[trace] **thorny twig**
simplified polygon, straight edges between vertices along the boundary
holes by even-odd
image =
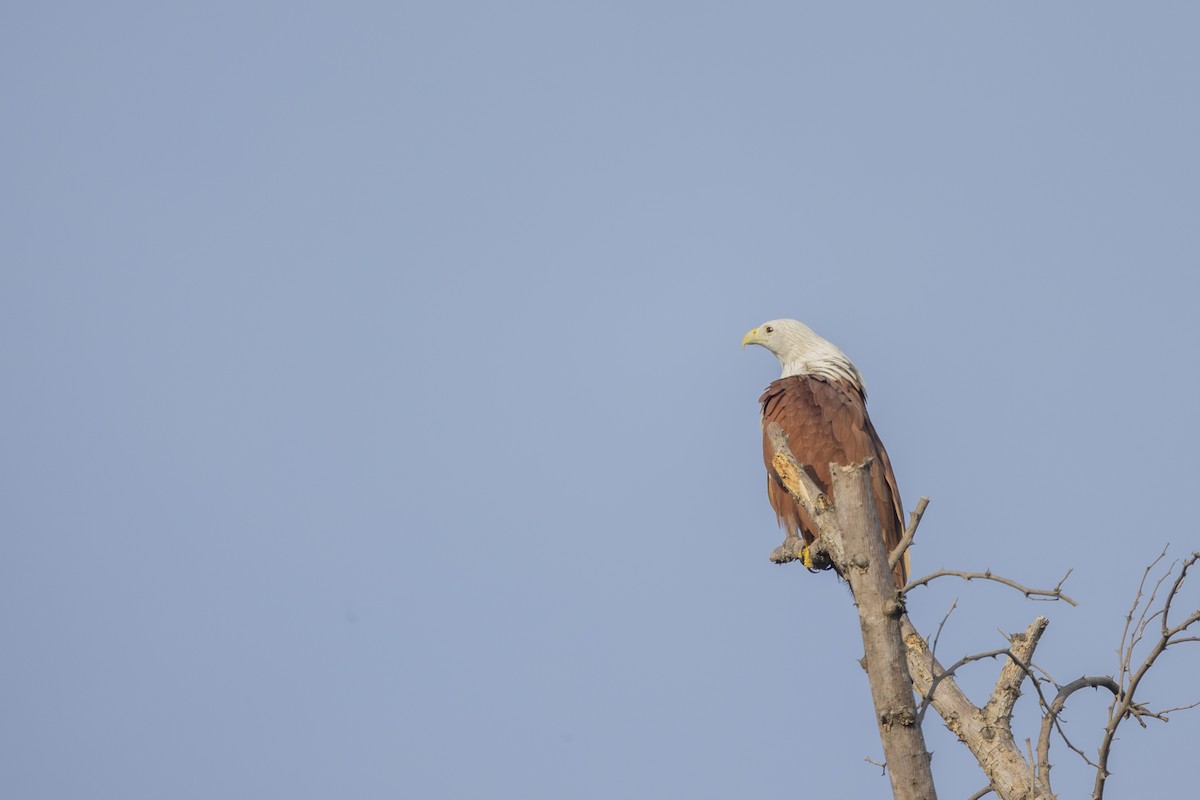
[[[936,578],[945,577],[958,577],[968,582],[976,579],[994,581],[1011,587],[1021,592],[1030,600],[1046,601],[1061,600],[1073,606],[1078,606],[1077,602],[1062,592],[1061,588],[1073,570],[1068,571],[1054,588],[1049,590],[1026,587],[1010,579],[995,575],[989,570],[982,572],[968,572],[942,569],[916,580],[910,582],[905,588],[905,593],[923,585],[927,585]]]
[[[939,624],[936,632],[930,645],[930,655],[936,657],[938,643],[943,629],[949,618],[956,608],[957,604],[957,599],[954,601]]]
[[[1118,652],[1120,664],[1120,681],[1108,714],[1108,720],[1098,754],[1097,772],[1092,795],[1093,800],[1101,800],[1108,774],[1107,766],[1116,732],[1122,720],[1133,717],[1145,728],[1144,717],[1166,721],[1168,713],[1193,707],[1200,703],[1154,713],[1135,701],[1136,692],[1141,682],[1162,653],[1172,645],[1200,639],[1196,636],[1179,636],[1200,620],[1200,608],[1194,611],[1176,625],[1169,624],[1171,611],[1189,571],[1200,558],[1200,551],[1194,552],[1181,561],[1173,562],[1156,582],[1144,605],[1142,600],[1149,575],[1165,556],[1165,551],[1146,568],[1126,620]],[[1150,625],[1155,619],[1159,619],[1159,635],[1136,670],[1133,665],[1134,650],[1144,638]],[[1160,609],[1150,612],[1161,588],[1174,573],[1174,578]],[[1133,624],[1134,614],[1138,614],[1138,622]]]
[[[1120,682],[1108,676],[1085,676],[1060,687],[1047,672],[1031,662],[1032,648],[1020,648],[1025,660],[1013,652],[1017,640],[1010,637],[1012,647],[966,656],[931,678],[932,682],[918,710],[918,725],[922,722],[940,681],[951,679],[959,668],[975,661],[1005,655],[1023,674],[1029,677],[1044,713],[1035,758],[1031,742],[1026,739],[1031,789],[1040,783],[1039,791],[1050,792],[1049,739],[1055,729],[1065,744],[1097,771],[1092,800],[1102,800],[1112,742],[1120,722],[1131,717],[1145,728],[1144,717],[1166,721],[1171,713],[1200,706],[1200,702],[1154,712],[1134,700],[1135,692],[1158,656],[1173,644],[1200,641],[1200,636],[1180,636],[1200,620],[1200,608],[1172,627],[1169,614],[1189,571],[1200,558],[1200,551],[1184,559],[1178,574],[1171,584],[1161,608],[1153,611],[1158,595],[1180,562],[1175,562],[1158,578],[1143,605],[1149,575],[1165,556],[1166,550],[1146,568],[1125,623],[1118,652],[1120,664]],[[1085,688],[1106,689],[1114,695],[1097,764],[1069,740],[1059,718],[1069,697]],[[1073,606],[1078,604],[1061,590],[1071,573],[1070,569],[1052,590],[1031,588],[990,572],[970,572],[942,569],[907,584],[905,592],[941,577],[958,577],[964,580],[989,580],[1011,587],[1035,602],[1061,600]],[[897,564],[911,544],[928,501],[924,497],[912,513],[904,536],[889,556],[890,566]],[[1155,619],[1159,621],[1159,637],[1135,671],[1132,654],[1145,639]],[[1011,714],[1011,700],[997,701],[1003,683],[1013,689],[1019,682],[1015,675],[999,682],[988,707],[1002,715]],[[809,496],[798,501],[811,500],[820,514],[829,503],[815,486],[804,485],[801,491]],[[956,607],[956,600],[940,623],[929,655],[932,659],[943,628]],[[991,783],[967,799],[977,800],[996,790]],[[1042,688],[1044,682],[1059,689],[1052,701],[1047,699]],[[803,474],[797,482],[805,485]],[[1039,679],[1034,670],[1046,676]]]
[[[1038,742],[1038,768],[1048,785],[1051,766],[1049,759],[1049,750],[1052,727],[1057,729],[1067,746],[1081,757],[1090,766],[1097,767],[1082,750],[1073,745],[1062,730],[1060,720],[1060,713],[1068,697],[1083,688],[1105,688],[1117,695],[1121,689],[1111,677],[1102,677],[1082,677],[1060,688],[1053,701],[1047,705],[1043,702],[1046,713],[1043,717]]]

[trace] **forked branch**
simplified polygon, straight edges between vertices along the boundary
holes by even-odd
[[[1181,588],[1200,556],[1196,551],[1151,581],[1151,574],[1166,552],[1146,568],[1126,620],[1118,650],[1119,676],[1084,676],[1061,686],[1031,660],[1049,620],[1040,616],[1023,632],[1009,637],[1008,647],[965,656],[947,668],[941,665],[903,611],[904,593],[942,577],[992,581],[1015,589],[1031,600],[1077,602],[1062,591],[1070,569],[1052,589],[1032,588],[990,572],[940,570],[911,582],[899,595],[890,584],[890,571],[911,545],[928,502],[924,497],[911,515],[905,534],[891,554],[884,551],[867,477],[871,464],[833,468],[835,487],[828,496],[795,459],[780,428],[772,423],[766,431],[775,450],[771,465],[792,497],[805,508],[820,534],[810,548],[814,557],[828,559],[849,582],[860,612],[869,673],[895,797],[933,797],[932,777],[914,794],[917,783],[897,784],[897,772],[912,776],[912,767],[928,763],[919,726],[929,705],[939,713],[946,725],[974,754],[990,783],[973,797],[994,793],[1003,800],[1048,800],[1052,797],[1049,747],[1055,730],[1068,748],[1097,770],[1092,799],[1102,800],[1113,742],[1121,721],[1132,718],[1145,728],[1147,719],[1166,721],[1171,713],[1200,706],[1200,702],[1154,711],[1136,700],[1137,691],[1160,655],[1174,645],[1200,641],[1200,608],[1178,618]],[[1060,718],[1068,700],[1084,688],[1107,690],[1113,697],[1096,762],[1066,737]],[[1024,754],[1011,731],[1012,714],[1026,676],[1030,681],[1043,713],[1035,754],[1028,738]],[[955,683],[956,671],[988,658],[1004,658],[995,686],[985,705],[976,707]],[[898,620],[908,667],[896,673],[894,661],[867,642],[891,638],[883,632]],[[901,688],[910,685],[922,699],[920,709],[899,703],[895,685],[881,696],[875,679],[883,673],[904,674]],[[897,749],[889,745],[888,730],[908,729],[920,744]],[[870,530],[873,542],[855,538]],[[1056,688],[1052,699],[1043,687]],[[1140,661],[1134,658],[1149,644]],[[830,498],[842,501],[840,509]]]
[[[1166,721],[1170,712],[1195,707],[1198,703],[1154,712],[1135,700],[1137,690],[1160,655],[1173,645],[1200,640],[1197,635],[1183,635],[1200,620],[1200,609],[1195,610],[1173,625],[1171,615],[1188,573],[1200,558],[1200,552],[1194,552],[1179,562],[1173,562],[1158,579],[1145,602],[1142,601],[1150,574],[1166,555],[1166,549],[1145,569],[1127,618],[1118,652],[1120,667],[1120,680],[1115,689],[1109,684],[1103,686],[1115,694],[1108,713],[1108,719],[1098,753],[1098,761],[1092,796],[1093,800],[1101,800],[1109,772],[1107,768],[1115,735],[1122,721],[1133,716],[1144,727],[1144,717]],[[1145,637],[1150,626],[1155,620],[1159,622],[1157,636],[1141,661],[1135,665],[1133,652]],[[1159,589],[1174,575],[1161,607],[1153,610]],[[1134,623],[1135,614],[1139,620]]]

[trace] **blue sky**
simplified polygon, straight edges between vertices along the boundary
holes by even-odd
[[[853,607],[834,577],[772,566],[765,557],[781,538],[764,494],[756,398],[778,367],[764,350],[740,351],[741,334],[769,317],[798,317],[848,352],[861,369],[907,505],[931,496],[913,570],[990,568],[1031,584],[1054,584],[1068,568],[1078,608],[1030,603],[997,587],[943,584],[911,594],[912,618],[929,633],[958,598],[940,647],[947,657],[994,648],[1042,612],[1052,621],[1036,661],[1060,681],[1113,671],[1123,616],[1144,566],[1170,541],[1175,556],[1196,548],[1198,279],[1200,12],[1189,4],[890,4],[518,3],[15,4],[2,12],[0,359],[4,372],[0,629],[7,646],[0,702],[0,793],[9,798],[518,797],[522,798],[887,796],[865,680]],[[1111,795],[1189,792],[1200,713],[1123,732],[1112,764]],[[931,717],[926,726],[941,797],[965,797],[984,784],[969,755]],[[1167,655],[1144,694],[1159,707],[1195,702],[1198,651]],[[1094,749],[1106,699],[1076,694],[1066,714],[1075,743]],[[1090,789],[1087,771],[1059,744],[1054,779],[1063,796]],[[964,686],[982,701],[999,665],[985,662],[963,675]],[[1036,738],[1036,714],[1024,707],[1016,734]]]

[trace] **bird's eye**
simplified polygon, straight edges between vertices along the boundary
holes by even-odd
[[[774,328],[771,326],[767,326],[765,328],[764,327],[765,333],[770,334],[774,332]]]

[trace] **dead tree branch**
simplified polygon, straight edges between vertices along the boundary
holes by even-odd
[[[1120,687],[1110,676],[1090,677],[1085,676],[1061,687],[1043,717],[1038,742],[1038,769],[1040,774],[1044,775],[1048,787],[1050,783],[1049,777],[1052,766],[1049,759],[1050,742],[1052,729],[1059,725],[1059,718],[1067,699],[1076,692],[1085,688],[1106,688],[1116,696],[1120,694]],[[1069,747],[1076,752],[1090,765],[1096,766],[1086,755],[1067,740],[1060,727],[1060,734]]]
[[[797,463],[776,423],[767,429],[775,450],[774,465],[790,494],[805,507],[820,532],[816,542],[822,544],[840,574],[847,579],[857,607],[876,718],[895,800],[936,800],[928,751],[917,719],[904,642],[901,635],[902,597],[895,585],[874,502],[869,460],[862,465],[831,465],[832,478],[831,493],[837,499],[836,506],[814,485],[806,485],[807,472]]]
[[[1024,632],[1010,636],[1007,647],[965,656],[946,669],[903,611],[904,593],[942,577],[992,581],[1014,588],[1030,600],[1078,603],[1062,591],[1070,569],[1053,589],[1032,588],[992,573],[940,570],[910,582],[903,592],[896,592],[890,572],[911,544],[929,500],[922,498],[899,544],[890,554],[884,550],[870,485],[870,462],[852,467],[832,465],[833,483],[827,496],[794,458],[778,425],[770,424],[766,432],[775,449],[772,464],[787,490],[807,511],[820,535],[808,550],[818,565],[833,566],[849,583],[859,611],[867,668],[888,770],[895,798],[935,798],[921,726],[926,710],[932,705],[950,730],[970,749],[990,782],[972,798],[994,793],[1002,800],[1052,800],[1050,745],[1055,730],[1068,748],[1097,770],[1091,798],[1102,800],[1112,747],[1120,722],[1131,717],[1145,728],[1147,718],[1165,721],[1175,712],[1200,706],[1200,702],[1156,711],[1135,700],[1137,691],[1160,655],[1172,646],[1200,640],[1192,629],[1200,620],[1200,608],[1177,620],[1172,615],[1186,578],[1200,557],[1200,551],[1172,564],[1152,583],[1151,575],[1166,551],[1146,568],[1125,621],[1118,652],[1119,676],[1084,676],[1061,686],[1031,660],[1049,620],[1040,615]],[[1114,695],[1096,762],[1069,740],[1060,717],[1070,697],[1086,688],[1105,690]],[[971,663],[998,657],[1004,660],[991,695],[983,706],[975,706],[955,683],[955,672]],[[1012,714],[1027,676],[1043,712],[1035,753],[1031,739],[1025,739],[1027,753],[1023,753],[1011,729]],[[772,560],[789,561],[802,555],[802,542],[790,540],[772,554]],[[935,643],[954,608],[953,604],[939,627]],[[1042,687],[1054,685],[1057,691],[1050,700]],[[1140,662],[1133,655],[1150,644]],[[913,700],[913,689],[921,698],[919,710]]]
[[[1098,752],[1097,772],[1092,795],[1093,800],[1102,800],[1112,746],[1118,727],[1123,720],[1133,717],[1144,727],[1144,717],[1166,721],[1169,713],[1198,705],[1153,712],[1135,700],[1138,688],[1160,655],[1171,646],[1194,640],[1200,637],[1181,635],[1200,620],[1200,609],[1193,611],[1175,625],[1170,624],[1171,612],[1189,572],[1200,558],[1200,552],[1193,552],[1181,562],[1173,562],[1157,581],[1147,600],[1142,602],[1147,581],[1153,569],[1165,556],[1165,551],[1146,568],[1126,620],[1118,653],[1120,665],[1120,679],[1115,692],[1109,684],[1104,684],[1114,695],[1103,737]],[[1145,637],[1150,624],[1158,619],[1158,636],[1140,663],[1134,667],[1134,651]],[[1151,611],[1160,589],[1172,575],[1175,575],[1161,607]],[[1132,623],[1136,613],[1139,622]]]
[[[1007,699],[995,698],[982,708],[976,707],[959,688],[952,674],[940,664],[930,651],[927,643],[905,615],[902,623],[914,687],[938,712],[948,728],[970,749],[989,780],[993,791],[1004,800],[1050,798],[1049,792],[1034,775],[1033,770],[1014,738],[1011,729],[1011,705]],[[1029,673],[1028,662],[1049,621],[1044,617],[1038,617],[1023,634],[1012,637],[1009,648],[962,659],[955,667],[990,656],[1007,656],[1011,662],[1021,662],[1011,675],[1002,670],[1001,691],[1016,691],[1013,684]]]
[[[966,581],[977,580],[988,580],[1004,584],[1021,592],[1029,599],[1045,601],[1061,600],[1073,606],[1078,606],[1077,602],[1062,592],[1062,587],[1072,570],[1068,571],[1053,589],[1040,589],[1026,587],[1010,579],[993,574],[989,569],[983,572],[968,572],[942,569],[921,578],[911,581],[905,588],[906,592],[923,585],[927,585],[935,579],[942,577],[958,577]]]
[[[913,542],[917,529],[929,503],[929,497],[921,497],[915,509],[911,512],[909,523],[901,539],[889,556],[889,567],[894,567],[902,558]]]

